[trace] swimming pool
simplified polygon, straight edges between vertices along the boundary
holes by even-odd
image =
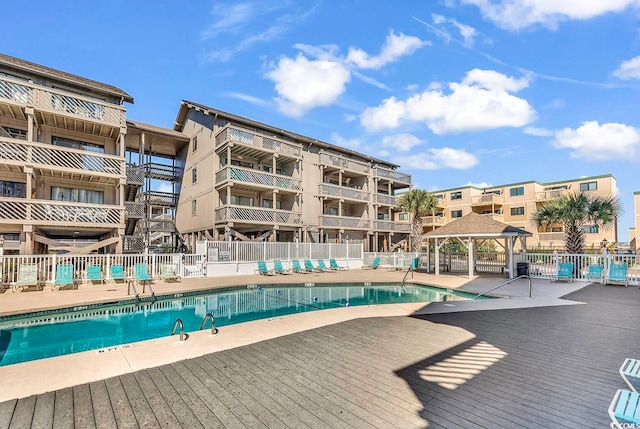
[[[252,285],[208,292],[174,294],[154,301],[132,302],[108,305],[94,305],[75,307],[71,309],[46,311],[25,315],[0,318],[0,366],[135,342],[169,335],[177,319],[181,319],[186,333],[198,330],[206,315],[212,313],[217,327],[296,313],[351,306],[422,302],[434,302],[472,299],[474,295],[427,286],[391,284],[355,284],[329,285],[308,283],[299,285]]]

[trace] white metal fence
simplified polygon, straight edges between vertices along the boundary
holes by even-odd
[[[205,245],[208,263],[225,262],[255,262],[259,260],[270,261],[276,259],[286,260],[299,259],[328,259],[332,258],[345,260],[352,259],[363,260],[363,243],[311,243],[289,242],[251,242],[207,241]]]

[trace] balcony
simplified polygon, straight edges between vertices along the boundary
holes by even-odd
[[[357,229],[370,230],[370,220],[357,217],[340,216],[332,215],[320,215],[318,218],[320,227],[325,228],[353,229]]]
[[[549,190],[541,192],[535,193],[536,201],[546,201],[561,197],[561,196],[566,195],[569,191],[566,189],[557,189],[555,190]]]
[[[8,101],[10,105],[18,107],[33,107],[41,113],[37,117],[45,124],[58,127],[74,129],[80,131],[113,137],[113,127],[119,129],[126,126],[125,117],[126,109],[119,105],[108,103],[104,101],[35,84],[4,76],[0,76],[0,99]],[[107,125],[110,127],[100,127],[100,125]],[[97,127],[90,124],[98,125]]]
[[[13,198],[3,198],[0,202],[0,223],[24,223],[29,224],[34,223],[40,226],[69,226],[106,227],[115,228],[124,226],[124,207],[119,206],[103,205],[45,200]]]
[[[22,172],[24,165],[33,166],[35,174],[68,179],[72,179],[109,184],[118,184],[120,179],[126,174],[124,157],[94,153],[42,143],[28,142],[16,139],[0,137],[0,163],[7,165],[12,172]]]
[[[133,164],[126,164],[126,168],[127,184],[132,185],[142,186],[144,183],[144,171],[143,167]]]
[[[178,201],[178,194],[174,193],[161,192],[157,191],[148,191],[143,193],[143,197],[145,201],[152,205],[163,206],[176,206]]]
[[[369,175],[370,167],[368,163],[353,160],[342,156],[320,151],[319,156],[319,164],[324,166],[333,167],[340,169],[357,173],[364,175]]]
[[[539,232],[538,235],[539,241],[556,242],[560,244],[564,242],[564,232]]]
[[[125,202],[125,218],[140,219],[144,218],[145,212],[144,203],[140,202]]]
[[[152,232],[166,232],[171,233],[175,231],[175,222],[173,219],[153,218],[146,221],[146,227]]]
[[[437,227],[442,226],[446,224],[446,219],[442,216],[424,216],[423,218],[422,216],[422,221],[423,227]]]
[[[471,205],[474,206],[500,205],[504,204],[504,197],[501,195],[491,193],[489,194],[485,194],[477,196],[473,196],[471,199]]]
[[[301,180],[292,178],[287,176],[264,172],[256,170],[233,166],[227,166],[217,172],[215,178],[216,186],[222,185],[229,182],[235,182],[248,184],[254,186],[267,187],[271,189],[276,188],[284,191],[299,192],[302,188]]]
[[[257,150],[275,153],[297,159],[302,158],[302,145],[296,143],[290,142],[260,133],[243,129],[235,126],[225,126],[216,136],[216,150],[227,144],[232,146],[239,145],[243,147],[242,153],[250,157],[261,157]]]
[[[147,163],[143,165],[145,176],[152,179],[172,181],[176,181],[181,175],[181,172],[179,168],[175,166],[162,164],[158,163]]]
[[[490,219],[504,223],[504,216],[503,214],[493,213],[482,213],[482,216],[484,216]]]
[[[302,217],[301,213],[297,213],[286,210],[281,210],[247,206],[226,205],[215,210],[215,219],[216,223],[229,222],[250,223],[255,224],[280,225],[293,225],[298,226],[302,224]]]
[[[358,189],[340,186],[331,184],[322,183],[318,185],[318,189],[319,195],[330,198],[339,199],[350,200],[360,202],[369,202],[370,198],[369,192],[363,191]]]
[[[373,230],[376,231],[389,232],[410,233],[412,227],[409,222],[401,222],[389,221],[377,220],[373,222]]]
[[[389,206],[396,207],[400,198],[399,196],[390,195],[375,193],[373,194],[374,198],[374,204]]]
[[[411,175],[404,173],[398,172],[398,171],[376,166],[374,169],[374,174],[376,177],[388,179],[393,181],[397,183],[402,183],[407,185],[411,185]]]

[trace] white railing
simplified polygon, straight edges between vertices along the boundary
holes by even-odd
[[[394,267],[398,269],[406,269],[411,266],[412,259],[421,256],[422,254],[418,252],[407,252],[399,251],[397,252],[364,252],[363,257],[363,266],[370,266],[373,262],[375,258],[380,258],[379,266],[383,267]]]
[[[125,159],[117,156],[100,154],[42,143],[28,142],[21,140],[2,137],[0,141],[0,160],[6,162],[14,162],[21,165],[28,164],[40,169],[63,168],[78,170],[86,174],[87,171],[121,176],[125,174]]]
[[[207,241],[205,245],[209,263],[216,262],[255,262],[259,260],[270,261],[276,259],[289,261],[293,259],[314,259],[326,259],[333,258],[342,260],[349,259],[363,259],[363,245],[359,243],[319,243],[271,242]]]
[[[409,174],[398,172],[398,171],[376,166],[374,170],[375,176],[390,179],[399,182],[404,183],[411,184],[411,180],[412,176]]]
[[[353,160],[342,156],[321,151],[319,154],[319,161],[320,165],[325,165],[339,168],[369,175],[370,165],[366,163],[358,161]]]
[[[567,189],[558,189],[556,190],[549,190],[541,192],[536,193],[536,200],[541,201],[549,200],[557,198],[562,196],[569,192]]]
[[[42,225],[56,225],[60,223],[70,224],[74,223],[98,226],[109,225],[114,227],[124,223],[124,207],[117,206],[43,200],[15,198],[3,198],[0,202],[0,223],[7,221],[16,221],[29,222],[36,221]]]
[[[255,207],[229,205],[215,209],[215,221],[237,221],[253,223],[278,224],[283,224],[298,225],[302,224],[302,214],[285,210],[281,210]]]
[[[364,219],[357,217],[338,216],[332,215],[322,215],[318,217],[319,225],[320,227],[331,228],[365,229],[370,229],[371,223],[369,219]]]
[[[89,119],[120,127],[126,126],[125,119],[125,108],[120,106],[77,94],[73,94],[23,81],[3,76],[0,79],[0,98],[8,99],[19,104],[53,112],[61,112],[67,115],[79,118]]]
[[[344,187],[336,185],[330,184],[322,183],[318,185],[318,191],[320,195],[326,195],[334,197],[352,200],[367,202],[370,200],[370,196],[369,192],[364,191],[354,188]]]
[[[374,223],[374,231],[388,231],[406,233],[411,232],[412,225],[408,222],[400,221],[389,221],[375,220]]]
[[[378,193],[374,193],[374,204],[385,205],[393,206],[397,206],[398,202],[400,198],[399,196],[380,194]]]
[[[252,131],[246,130],[233,126],[226,126],[216,136],[216,148],[227,142],[232,142],[267,150],[273,152],[298,158],[302,158],[302,145],[295,143],[282,140],[275,137],[266,135]]]
[[[504,204],[504,198],[502,195],[491,193],[487,194],[476,196],[471,197],[472,205],[479,205],[500,204]]]
[[[256,170],[238,167],[225,167],[216,173],[216,185],[228,180],[249,183],[287,190],[298,191],[302,189],[301,180],[281,175],[263,172]]]

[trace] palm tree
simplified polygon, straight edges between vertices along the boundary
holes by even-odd
[[[411,239],[412,251],[417,252],[421,252],[423,227],[422,217],[430,214],[434,212],[437,206],[438,201],[436,197],[428,191],[417,189],[413,189],[403,195],[398,202],[398,206],[402,211],[410,214],[412,225],[412,230],[410,235]]]
[[[565,252],[575,254],[584,254],[585,234],[584,226],[589,225],[595,225],[599,228],[608,229],[615,225],[617,216],[622,212],[621,203],[614,197],[597,195],[581,192],[566,194],[542,204],[534,214],[533,219],[537,227],[547,228],[558,223],[563,224],[564,228]]]

